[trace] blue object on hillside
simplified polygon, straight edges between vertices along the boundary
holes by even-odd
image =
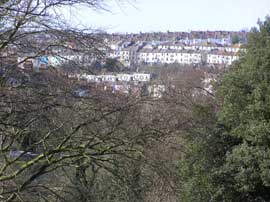
[[[43,64],[48,65],[49,61],[48,57],[46,56],[42,56],[38,58],[38,60],[39,64]]]

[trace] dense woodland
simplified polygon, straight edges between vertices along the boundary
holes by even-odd
[[[37,72],[18,68],[18,61],[11,58],[30,49],[33,54],[29,58],[38,57],[56,47],[72,52],[80,52],[103,57],[100,47],[103,41],[90,34],[92,30],[81,30],[67,25],[58,13],[60,8],[82,4],[90,9],[107,9],[104,1],[94,0],[8,0],[0,2],[0,153],[0,201],[7,202],[164,202],[193,202],[200,201],[232,202],[236,201],[247,202],[270,202],[270,124],[270,69],[270,17],[258,23],[259,28],[254,28],[249,35],[247,51],[240,59],[224,72],[214,71],[218,79],[213,82],[214,88],[211,93],[204,88],[203,81],[205,69],[199,68],[167,67],[151,70],[167,87],[162,98],[157,99],[144,95],[137,97],[102,91],[84,82],[68,78],[67,74],[70,70],[70,63],[64,64],[59,68],[51,66],[46,70]],[[89,89],[89,96],[78,96],[74,92],[82,86]],[[72,63],[72,68],[93,72],[91,68]],[[42,35],[51,38],[45,43],[35,38]],[[66,45],[66,41],[78,44],[76,49]]]

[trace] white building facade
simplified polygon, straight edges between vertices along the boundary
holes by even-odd
[[[219,64],[230,65],[235,61],[239,59],[239,56],[235,54],[231,53],[223,52],[212,52],[207,54],[207,63],[210,64]]]

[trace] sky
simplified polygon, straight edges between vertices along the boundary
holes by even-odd
[[[249,28],[256,26],[258,18],[264,19],[266,15],[270,14],[270,0],[132,0],[124,1],[127,3],[120,3],[116,0],[111,0],[107,7],[111,12],[101,11],[95,11],[85,7],[81,7],[75,11],[73,8],[71,11],[72,15],[69,16],[69,20],[75,22],[80,25],[100,29],[110,33],[116,32],[121,33],[157,32],[160,31],[164,32],[169,31],[212,30],[221,30],[236,31]]]

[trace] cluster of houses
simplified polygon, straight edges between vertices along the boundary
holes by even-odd
[[[79,79],[84,79],[88,81],[89,82],[113,82],[111,83],[118,82],[150,82],[151,77],[150,74],[140,73],[129,73],[131,74],[125,73],[121,73],[117,74],[107,74],[97,75],[81,74],[77,74],[70,77],[75,77]]]
[[[108,46],[100,47],[100,51],[106,53],[107,58],[114,58],[120,61],[125,67],[137,67],[142,64],[150,65],[159,64],[172,64],[195,65],[199,67],[202,65],[226,66],[231,65],[234,61],[238,60],[241,52],[245,52],[244,43],[232,43],[230,32],[226,33],[204,32],[200,33],[196,32],[192,33],[153,33],[130,36],[126,35],[123,41],[123,36],[113,35],[109,36],[114,39],[105,40]],[[67,63],[67,65],[75,66],[80,65],[90,66],[99,59],[94,54],[88,53],[81,53],[74,51],[72,46],[68,44],[68,48],[64,48],[60,47],[42,55],[37,57],[27,52],[18,54],[15,48],[10,47],[6,54],[0,56],[0,72],[11,64],[16,63],[21,69],[39,72],[48,69],[49,66],[59,66],[63,63],[68,61],[79,61],[79,63]],[[126,94],[138,95],[147,92],[154,97],[160,97],[165,88],[163,85],[152,85],[150,74],[134,73],[120,73],[118,74],[88,75],[84,74],[75,76],[76,78],[85,80],[104,89],[114,92],[120,92]],[[101,66],[105,64],[101,59]]]
[[[150,84],[151,79],[151,75],[143,73],[120,73],[118,74],[105,74],[99,75],[79,74],[71,75],[70,78],[73,78],[86,81],[93,84],[97,89],[104,91],[108,91],[112,93],[122,94],[129,95],[137,97],[144,95],[148,95],[155,98],[161,98],[163,93],[165,92],[165,85],[157,84]],[[77,92],[78,96],[84,96],[88,94],[84,91],[86,90],[82,90]]]
[[[204,32],[195,32],[178,32],[156,33],[147,33],[120,35],[118,34],[102,35],[104,42],[99,48],[100,52],[106,53],[107,58],[114,58],[120,61],[125,67],[136,67],[141,64],[169,64],[176,63],[188,65],[196,64],[197,65],[221,65],[225,66],[230,65],[236,60],[238,59],[242,51],[245,51],[243,44],[245,44],[246,32],[226,32],[222,31],[212,32],[208,31]],[[36,67],[37,70],[46,68],[49,64],[55,66],[65,63],[75,62],[81,66],[90,66],[98,60],[102,67],[105,63],[104,58],[96,55],[90,51],[81,53],[73,51],[74,46],[76,51],[76,44],[71,42],[64,44],[64,47],[54,48],[48,52],[50,53],[41,57],[33,59],[29,58],[26,62],[22,62],[25,58],[22,53],[17,59],[18,64],[23,68]],[[238,43],[233,43],[232,37],[237,35],[239,39]],[[48,40],[43,38],[38,39],[41,40]],[[26,53],[27,57],[30,55]]]
[[[117,46],[117,44],[111,44],[111,50],[107,53],[108,57],[117,59],[123,64],[128,67],[134,64],[169,64],[173,63],[186,64],[198,64],[221,65],[231,65],[234,61],[238,59],[241,52],[246,50],[240,44],[236,44],[224,46],[219,44],[206,43],[202,43],[190,45],[183,43],[168,42],[162,43],[144,42],[146,43],[138,43],[127,45],[127,43]]]
[[[169,31],[165,32],[158,32],[142,33],[142,32],[135,34],[134,33],[128,34],[115,33],[111,34],[103,34],[102,37],[106,38],[112,42],[116,42],[123,41],[121,42],[132,41],[156,41],[160,42],[173,41],[182,42],[189,45],[206,42],[210,43],[214,43],[226,46],[236,42],[236,40],[243,44],[245,44],[247,40],[248,30],[243,30],[241,31],[200,31],[178,32],[173,32]]]

